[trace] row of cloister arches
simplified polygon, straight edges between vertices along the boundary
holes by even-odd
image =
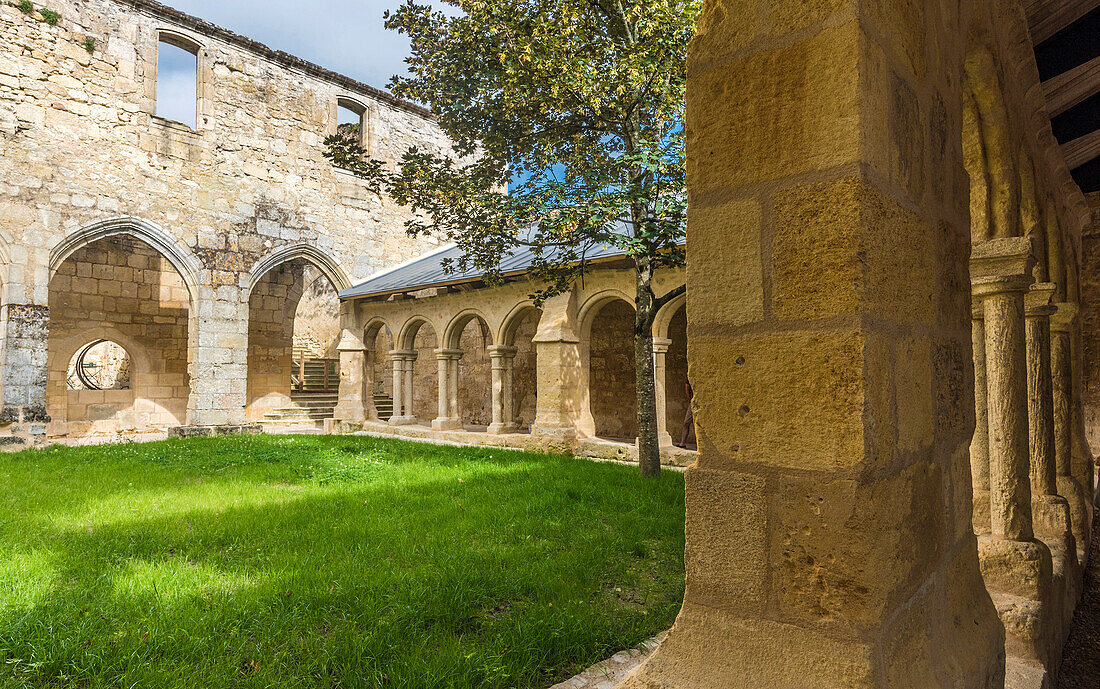
[[[307,243],[277,248],[253,263],[249,271],[229,279],[214,274],[187,247],[155,224],[126,216],[94,224],[69,235],[51,251],[49,270],[49,323],[46,347],[45,402],[54,434],[80,435],[148,429],[163,429],[193,423],[195,362],[197,349],[217,346],[216,338],[232,327],[247,346],[233,347],[227,358],[243,363],[245,381],[226,381],[244,388],[239,408],[226,412],[240,419],[262,420],[271,410],[291,404],[292,352],[300,301],[313,282],[325,284],[319,292],[330,296],[334,322],[338,323],[337,291],[351,285],[347,275],[329,256]],[[107,388],[74,382],[75,362],[79,357],[85,370],[102,365],[96,350],[88,360],[89,348],[101,340],[123,351],[128,373],[127,385]],[[212,311],[221,311],[222,332],[203,333]],[[218,291],[227,285],[237,301]]]
[[[461,430],[500,433],[529,432],[539,412],[539,377],[538,334],[544,319],[544,311],[522,296],[508,309],[483,310],[455,302],[453,314],[430,305],[420,310],[414,302],[407,307],[388,305],[401,313],[368,316],[362,329],[363,364],[370,391],[364,416],[397,425],[429,425],[436,430]],[[577,311],[576,363],[578,392],[574,431],[580,436],[632,443],[637,435],[635,378],[634,307],[626,294],[618,290],[603,290],[588,298]],[[686,302],[681,298],[664,307],[654,324],[654,361],[656,369],[659,424],[664,444],[681,441],[688,409],[686,322]],[[464,301],[476,303],[483,299],[472,294]],[[549,375],[567,378],[569,374],[557,371]]]

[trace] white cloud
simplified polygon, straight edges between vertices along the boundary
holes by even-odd
[[[285,51],[376,87],[385,89],[392,75],[405,72],[404,59],[410,50],[407,37],[384,28],[383,12],[398,7],[400,0],[224,0],[163,0],[175,8],[259,41],[273,48]]]

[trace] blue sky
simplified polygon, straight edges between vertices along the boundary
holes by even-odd
[[[403,60],[407,56],[409,45],[406,37],[383,27],[383,12],[398,7],[400,0],[234,0],[161,0],[168,5],[264,43],[273,48],[280,49],[376,87],[385,88],[392,75],[404,72]]]

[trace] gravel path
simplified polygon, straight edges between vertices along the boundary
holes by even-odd
[[[1097,510],[1094,520],[1089,563],[1084,576],[1084,590],[1082,598],[1075,611],[1072,626],[1064,647],[1062,666],[1059,675],[1058,689],[1096,689],[1100,684],[1100,549],[1100,510]]]

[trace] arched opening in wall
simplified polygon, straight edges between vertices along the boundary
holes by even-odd
[[[182,37],[167,33],[162,33],[158,44],[156,90],[156,113],[158,117],[196,129],[198,120],[198,54],[200,46]]]
[[[49,285],[50,320],[48,353],[47,404],[55,432],[73,437],[161,429],[184,424],[190,387],[188,370],[190,294],[182,276],[168,259],[144,241],[123,234],[95,241],[75,251],[58,265]]]
[[[438,401],[438,361],[435,350],[439,347],[439,339],[434,328],[426,321],[420,321],[407,329],[403,349],[415,352],[415,358],[412,364],[412,398],[411,411],[419,425],[430,425],[431,421],[438,417],[439,406]]]
[[[383,323],[377,322],[366,327],[363,341],[367,351],[367,373],[370,377],[374,405],[380,421],[387,421],[394,415],[393,374],[393,365],[390,354],[394,348],[394,337],[390,329]]]
[[[666,427],[674,443],[694,450],[696,442],[694,427],[689,418],[690,398],[688,389],[687,340],[687,319],[686,305],[680,307],[670,321],[666,337],[670,340],[665,360],[665,397]]]
[[[635,364],[633,333],[635,315],[633,307],[623,299],[613,299],[602,305],[592,319],[589,335],[589,401],[596,436],[605,439],[632,442],[637,438]]]
[[[511,374],[511,421],[515,431],[528,432],[537,412],[537,349],[534,340],[543,311],[532,306],[528,306],[515,315],[504,331],[503,344],[515,348]]]
[[[124,347],[110,340],[98,339],[90,342],[80,348],[69,363],[67,377],[67,389],[72,390],[129,390],[131,379],[131,359]]]
[[[325,274],[305,258],[295,258],[278,264],[255,280],[249,300],[248,359],[248,418],[254,421],[275,424],[318,424],[326,418],[332,418],[338,398],[340,321],[339,304],[336,288]]]
[[[492,421],[492,365],[489,349],[493,345],[491,331],[484,319],[477,315],[470,314],[460,317],[452,326],[447,348],[462,352],[461,357],[458,361],[457,394],[458,407],[455,411],[466,430],[484,431]]]

